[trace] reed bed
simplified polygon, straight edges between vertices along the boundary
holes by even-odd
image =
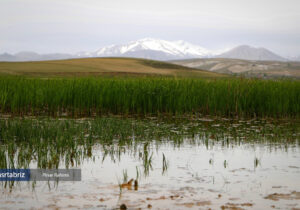
[[[161,159],[157,160],[157,153],[162,153],[162,175],[168,171],[169,163],[168,158],[160,149],[161,147],[177,150],[191,145],[195,147],[203,145],[210,150],[214,148],[229,148],[233,150],[237,147],[268,147],[268,150],[285,151],[293,150],[299,147],[300,128],[298,120],[288,119],[267,121],[269,120],[209,119],[205,119],[175,118],[171,120],[156,118],[141,119],[109,117],[81,119],[26,118],[20,118],[0,119],[0,168],[42,168],[46,169],[79,167],[85,160],[95,160],[95,157],[99,157],[104,161],[108,159],[115,163],[121,161],[123,157],[129,155],[140,162],[136,167],[136,181],[142,176],[148,176],[154,168],[154,164]],[[1,182],[0,187],[13,189],[20,183],[16,182]],[[123,182],[128,179],[127,169],[123,170]],[[254,168],[260,164],[260,160],[254,157]],[[213,164],[214,159],[210,159],[208,163]],[[229,164],[224,160],[224,168]],[[35,181],[31,185],[34,190]]]
[[[36,163],[38,168],[56,168],[63,165],[67,168],[80,165],[82,161],[93,157],[93,148],[96,144],[97,148],[101,147],[103,160],[108,157],[115,161],[120,160],[122,154],[127,153],[139,158],[145,167],[143,171],[147,174],[151,168],[152,158],[152,153],[158,150],[160,146],[166,144],[175,148],[179,148],[187,144],[192,145],[204,145],[208,148],[212,148],[215,144],[233,148],[242,144],[256,145],[267,145],[271,148],[287,148],[289,144],[296,146],[299,142],[300,131],[299,120],[270,121],[242,120],[211,120],[213,121],[192,120],[188,118],[176,118],[169,122],[163,119],[141,119],[101,117],[81,120],[69,119],[55,119],[49,118],[23,119],[19,118],[7,119],[0,119],[0,168],[28,168],[32,162]],[[163,158],[163,169],[166,169],[168,164],[166,158]]]
[[[134,114],[146,115],[151,114],[188,114],[199,113],[207,115],[229,116],[268,117],[299,117],[300,111],[300,81],[271,81],[252,79],[217,79],[159,78],[86,78],[62,79],[35,79],[19,77],[0,77],[0,111],[2,114],[25,115],[40,115],[59,116],[63,115],[72,116],[90,116],[106,114],[119,114],[123,115]]]

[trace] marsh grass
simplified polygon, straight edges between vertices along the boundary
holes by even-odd
[[[254,168],[255,170],[258,166],[259,164],[260,166],[261,162],[256,156],[254,159]]]
[[[128,181],[128,174],[126,169],[124,169],[123,172],[123,183],[127,183]]]
[[[220,120],[204,121],[187,118],[165,118],[140,119],[109,117],[104,117],[100,118],[80,119],[26,118],[22,118],[0,119],[0,168],[30,168],[30,167],[47,169],[56,168],[78,168],[85,159],[92,159],[94,155],[94,146],[100,147],[101,155],[103,161],[110,157],[112,162],[118,162],[122,160],[123,155],[129,155],[134,157],[139,160],[141,164],[136,169],[136,181],[142,176],[148,176],[151,172],[156,160],[155,156],[161,145],[170,145],[177,149],[186,144],[197,146],[202,145],[210,149],[216,144],[222,147],[228,147],[232,148],[237,147],[243,144],[248,144],[254,146],[264,144],[273,149],[281,149],[286,150],[291,146],[299,145],[300,130],[299,121],[295,120],[281,121],[271,121],[273,122],[254,120]],[[165,154],[162,154],[162,173],[166,172],[168,168],[168,162]],[[5,187],[13,188],[15,182],[1,183]],[[126,170],[123,170],[123,181],[129,178]],[[254,161],[254,165],[259,165],[258,161]],[[227,167],[227,162],[224,161],[224,167]],[[122,179],[119,179],[121,184]]]
[[[74,116],[91,116],[107,114],[114,114],[129,115],[133,114],[142,115],[157,115],[166,114],[175,115],[200,113],[205,115],[261,117],[299,117],[300,111],[300,82],[296,81],[268,81],[249,79],[187,79],[181,78],[177,79],[171,78],[92,78],[62,79],[34,79],[18,77],[0,77],[0,111],[2,114],[23,115]]]
[[[243,122],[226,120],[224,121],[213,121],[209,122],[178,118],[174,118],[169,122],[163,119],[139,119],[102,117],[102,118],[80,120],[62,119],[52,119],[46,118],[36,119],[30,118],[26,119],[0,119],[0,168],[27,168],[32,161],[36,162],[38,168],[58,168],[61,163],[64,163],[66,168],[79,166],[84,158],[93,158],[93,147],[96,143],[101,145],[103,162],[108,156],[114,162],[120,161],[122,155],[130,151],[131,154],[138,157],[143,163],[146,173],[151,170],[153,159],[153,150],[157,150],[160,144],[171,143],[175,147],[179,147],[185,143],[197,145],[201,144],[205,145],[208,149],[213,147],[217,143],[225,147],[247,143],[271,143],[279,147],[284,147],[289,144],[299,144],[299,121],[281,122],[281,121],[269,123],[262,121],[245,121]],[[163,166],[167,166],[167,160],[163,153]]]
[[[185,145],[204,146],[209,150],[216,145],[226,148],[233,149],[244,144],[253,147],[264,145],[271,150],[287,150],[292,147],[299,147],[300,131],[299,120],[292,119],[271,121],[254,119],[220,119],[216,118],[206,119],[195,119],[179,117],[165,118],[142,118],[102,117],[100,118],[74,119],[62,118],[58,119],[52,118],[18,118],[0,119],[0,168],[27,168],[32,167],[42,168],[77,167],[86,159],[91,159],[96,154],[102,156],[103,160],[109,158],[115,163],[121,160],[124,155],[129,155],[140,161],[136,169],[136,180],[149,176],[156,167],[156,160],[161,164],[161,159],[156,159],[160,146],[167,145],[176,148],[184,147]],[[119,189],[119,199],[124,191],[121,184],[128,180],[127,170],[120,170],[121,179],[117,177]],[[17,182],[1,182],[0,187],[7,188],[11,191],[21,184]],[[162,174],[166,174],[169,166],[166,156],[162,152]],[[254,171],[260,164],[260,160],[255,157],[254,162]],[[48,189],[57,187],[59,183],[48,183]],[[229,168],[228,160],[215,160],[223,162],[225,168]],[[33,191],[37,182],[31,182],[31,187]],[[210,159],[209,164],[213,165],[215,159]],[[138,182],[133,189],[138,190]]]
[[[163,175],[167,172],[169,164],[163,152],[162,166],[162,175]]]

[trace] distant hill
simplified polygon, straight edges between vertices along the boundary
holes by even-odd
[[[16,61],[16,60],[15,56],[7,53],[2,53],[4,54],[0,54],[0,61]]]
[[[300,56],[292,56],[287,58],[291,61],[296,61],[300,62]]]
[[[9,62],[18,61],[34,61],[51,60],[58,60],[71,58],[76,57],[76,56],[69,54],[54,53],[52,54],[40,54],[33,52],[28,51],[24,51],[14,54],[14,55],[6,53],[2,54],[0,54],[0,61],[11,61]]]
[[[290,62],[272,61],[255,61],[235,59],[221,58],[209,58],[207,59],[192,59],[180,60],[172,61],[172,63],[189,67],[202,69],[214,72],[224,73],[234,75],[242,75],[248,77],[278,78],[286,77],[291,78],[300,78],[300,62],[288,61]]]
[[[264,48],[257,48],[245,45],[241,45],[221,54],[216,56],[216,57],[221,58],[241,59],[246,60],[253,60],[264,61],[262,60],[269,61],[284,61],[288,60]]]
[[[53,61],[18,62],[0,62],[0,74],[5,75],[21,75],[32,76],[51,77],[56,76],[60,77],[69,76],[160,76],[197,77],[207,77],[211,78],[220,77],[226,77],[226,75],[221,74],[177,65],[159,61],[141,59],[127,58],[82,58],[80,59],[59,60]]]

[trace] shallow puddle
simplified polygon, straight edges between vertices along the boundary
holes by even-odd
[[[72,168],[80,168],[82,172],[82,182],[36,182],[2,183],[0,200],[2,209],[54,208],[73,209],[79,208],[92,209],[120,209],[121,204],[125,204],[128,209],[275,209],[295,209],[300,208],[300,169],[299,122],[256,120],[200,119],[160,120],[155,118],[141,121],[146,126],[139,129],[133,128],[129,135],[120,143],[121,134],[117,137],[112,135],[113,143],[108,144],[101,141],[100,137],[94,135],[89,147],[85,148],[86,143],[76,146],[77,152],[81,154],[76,159],[60,158],[59,163],[59,168],[65,168],[67,164]],[[34,158],[35,151],[31,151],[29,168],[37,168],[41,158],[49,164],[52,159],[48,152],[45,158],[39,154]],[[17,143],[17,151],[14,157],[15,164],[22,166],[19,154],[25,143]],[[137,180],[137,184],[131,186],[122,184],[127,183],[130,179]],[[11,161],[7,154],[0,161]],[[88,139],[91,134],[87,131],[83,137]],[[118,132],[113,129],[101,132]],[[140,121],[132,119],[128,123]],[[2,144],[2,148],[6,148],[8,144]],[[83,123],[79,119],[74,123]],[[49,147],[50,154],[53,148]],[[83,121],[90,123],[88,119]],[[120,123],[121,119],[114,123]],[[9,148],[3,150],[7,152]]]

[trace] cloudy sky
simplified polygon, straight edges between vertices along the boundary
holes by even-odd
[[[91,51],[107,45],[122,43],[142,38],[149,37],[168,40],[184,40],[213,50],[231,47],[242,44],[265,47],[281,55],[286,56],[300,55],[300,0],[164,0],[0,0],[0,53],[5,52],[14,53],[20,51],[35,51],[41,53],[51,53],[55,52],[74,53],[80,51]]]

